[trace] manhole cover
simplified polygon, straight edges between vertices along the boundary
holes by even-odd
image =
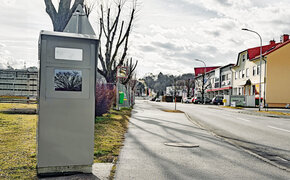
[[[196,144],[186,143],[163,143],[167,146],[179,147],[190,148],[198,147],[200,146]]]

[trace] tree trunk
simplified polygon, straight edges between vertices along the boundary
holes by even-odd
[[[53,26],[53,30],[56,31],[62,32],[65,28],[73,13],[79,4],[81,4],[83,7],[84,0],[75,0],[73,5],[70,9],[71,4],[71,0],[60,0],[59,3],[58,7],[58,11],[56,11],[56,9],[53,4],[51,0],[44,0],[46,7],[46,11],[48,15],[49,15],[52,21]]]

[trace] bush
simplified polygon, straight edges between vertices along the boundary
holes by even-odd
[[[96,116],[101,116],[109,111],[109,110],[113,104],[116,100],[116,89],[114,85],[110,84],[104,84],[98,83],[96,86]]]

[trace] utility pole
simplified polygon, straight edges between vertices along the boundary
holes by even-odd
[[[262,77],[261,72],[262,66],[261,68],[262,62],[262,39],[260,35],[260,34],[255,31],[247,29],[248,28],[244,28],[241,30],[252,32],[258,35],[260,39],[260,61],[259,65],[260,63],[259,67],[260,65],[259,71],[260,75],[259,73],[260,77],[259,82],[259,111],[261,111],[261,92],[262,94],[261,89],[262,91],[261,84],[261,79]],[[265,92],[265,88],[264,86],[264,90]],[[264,85],[265,87],[265,84]]]

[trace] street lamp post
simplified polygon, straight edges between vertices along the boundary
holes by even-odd
[[[241,30],[252,32],[258,35],[260,39],[260,63],[259,74],[260,72],[259,76],[260,74],[259,87],[259,111],[261,111],[261,88],[262,90],[261,85],[261,77],[262,79],[261,75],[262,77],[261,73],[262,75],[261,71],[262,67],[261,68],[262,62],[262,39],[260,35],[260,34],[255,31],[247,29],[248,28],[244,28]]]
[[[206,104],[205,92],[204,91],[204,84],[206,69],[206,65],[204,61],[203,60],[195,59],[195,61],[202,62],[204,65],[204,72],[202,86],[203,96],[204,100],[204,104]]]

